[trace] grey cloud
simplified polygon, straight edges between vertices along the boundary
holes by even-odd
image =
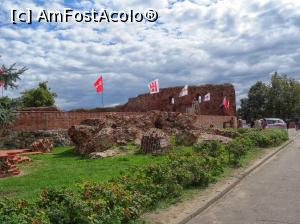
[[[81,107],[94,107],[100,105],[100,95],[96,94],[92,84],[100,74],[104,76],[105,88],[105,104],[110,105],[126,102],[128,97],[132,97],[147,91],[147,83],[153,79],[159,78],[161,87],[177,85],[231,82],[235,84],[238,98],[245,96],[250,85],[257,80],[268,80],[271,72],[277,70],[300,80],[299,20],[298,3],[292,0],[266,1],[267,3],[258,0],[248,1],[244,0],[222,1],[197,0],[193,1],[145,1],[137,0],[125,4],[122,0],[108,1],[101,1],[101,5],[95,1],[85,1],[82,5],[76,2],[75,8],[86,7],[106,7],[120,9],[127,7],[141,8],[158,7],[160,14],[159,24],[58,24],[53,27],[42,25],[36,27],[0,26],[0,53],[2,57],[0,62],[7,64],[17,62],[20,66],[25,65],[30,69],[19,83],[20,90],[6,92],[12,96],[17,96],[19,92],[37,85],[39,81],[49,80],[49,85],[58,95],[57,101],[60,107],[67,109]],[[63,1],[58,1],[44,7],[54,7],[63,6]],[[3,8],[7,9],[13,5],[12,1],[5,1]],[[20,2],[19,7],[27,6]],[[2,11],[0,9],[0,18],[3,18]],[[35,7],[39,6],[30,2]]]

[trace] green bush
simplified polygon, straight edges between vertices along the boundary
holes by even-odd
[[[288,139],[288,134],[286,130],[280,129],[244,129],[242,136],[234,139],[226,146],[226,150],[229,155],[229,163],[235,166],[239,166],[241,158],[251,149],[254,147],[259,147],[263,148],[268,147],[277,146]],[[238,129],[241,130],[243,129]]]
[[[198,143],[193,146],[194,150],[198,152],[203,156],[209,156],[214,157],[216,158],[221,156],[224,154],[224,150],[223,145],[218,141],[214,140],[212,141],[203,141]]]
[[[286,130],[280,129],[263,129],[265,130],[255,131],[249,131],[243,134],[242,138],[248,138],[253,142],[255,146],[264,148],[265,147],[277,146],[281,144],[283,142],[287,140],[288,140],[288,134]]]
[[[261,131],[263,129],[253,128],[238,128],[237,131],[238,132],[242,135],[246,133],[257,132]]]
[[[238,166],[242,157],[250,150],[256,146],[266,146],[276,145],[287,139],[287,133],[281,130],[263,130],[258,132],[249,130],[245,132],[239,137],[237,137],[224,147],[223,145],[216,141],[204,142],[196,144],[191,152],[175,152],[169,155],[167,159],[163,162],[159,164],[153,164],[143,167],[134,167],[130,169],[127,175],[123,175],[106,183],[84,183],[74,190],[66,189],[45,189],[41,194],[39,200],[35,203],[29,203],[25,201],[14,202],[13,200],[3,199],[0,203],[0,223],[16,224],[14,223],[29,224],[55,223],[62,224],[107,224],[130,223],[140,217],[142,213],[154,207],[161,201],[165,199],[172,199],[181,195],[184,188],[195,186],[206,186],[214,180],[217,176],[221,174],[226,166],[225,158],[227,152],[229,155],[229,163]]]
[[[38,202],[37,203],[39,209],[43,209],[47,215],[51,223],[56,223],[60,224],[67,223],[89,223],[88,219],[88,215],[90,208],[85,205],[81,200],[76,193],[70,190],[64,189],[45,189],[41,194]]]
[[[238,137],[230,142],[231,143],[227,144],[225,148],[229,155],[229,163],[234,166],[238,167],[240,165],[240,161],[243,156],[247,154],[248,151],[252,149],[254,144],[253,143],[249,138]]]
[[[24,200],[20,200],[16,201],[7,199],[6,198],[1,200],[0,205],[0,223],[11,224],[32,224],[30,223],[39,224],[46,224],[50,223],[50,221],[44,211],[40,211],[35,204],[30,203]]]

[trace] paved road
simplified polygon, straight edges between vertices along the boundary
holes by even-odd
[[[188,222],[188,224],[264,224],[300,224],[300,136],[295,136],[295,141],[277,155],[269,162],[259,168],[247,177],[231,191],[216,203],[200,214]]]

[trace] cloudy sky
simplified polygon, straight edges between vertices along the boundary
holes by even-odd
[[[19,67],[24,66],[29,68],[20,81],[18,90],[6,91],[5,94],[16,97],[23,90],[37,86],[38,82],[48,80],[50,88],[58,94],[57,105],[64,109],[83,107],[95,107],[100,105],[100,95],[96,94],[92,84],[99,74],[103,74],[105,85],[105,105],[113,105],[126,102],[128,98],[147,92],[147,82],[159,78],[161,87],[190,84],[194,85],[229,82],[234,84],[238,99],[245,96],[249,87],[258,80],[267,81],[275,70],[300,80],[300,1],[292,0],[159,0],[94,0],[72,1],[54,0],[50,1],[34,0],[0,0],[0,64],[10,64],[16,62]],[[154,23],[145,22],[141,23],[78,23],[74,22],[64,23],[54,23],[12,24],[10,13],[11,8],[22,10],[29,8],[35,11],[41,9],[62,11],[65,7],[80,11],[95,9],[119,10],[126,11],[132,9],[142,12],[148,8],[152,8],[158,11],[159,19]]]

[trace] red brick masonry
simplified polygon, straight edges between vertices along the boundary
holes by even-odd
[[[44,111],[20,111],[18,117],[18,118],[14,124],[14,129],[18,131],[29,131],[46,130],[67,129],[73,125],[77,125],[83,120],[93,118],[100,118],[107,114],[110,114],[114,112],[76,112]],[[236,127],[236,116],[229,116],[207,115],[197,115],[198,119],[194,122],[199,123],[199,126],[209,127],[212,125],[215,127],[221,128],[224,126],[224,122],[228,123],[233,121],[234,126]],[[126,116],[135,116],[144,112],[116,112],[119,114]]]
[[[126,104],[113,107],[105,108],[96,108],[91,110],[83,109],[78,109],[74,111],[99,112],[145,112],[153,110],[186,113],[187,109],[191,107],[195,99],[199,99],[199,96],[201,96],[202,101],[199,106],[198,111],[195,112],[200,115],[211,115],[232,116],[236,116],[236,103],[235,90],[233,85],[224,83],[226,84],[214,85],[209,84],[198,86],[188,86],[188,96],[179,97],[179,94],[184,86],[164,88],[160,89],[160,92],[156,94],[142,94],[136,97],[130,98]],[[223,101],[224,97],[230,102],[229,108],[225,109],[221,106]],[[208,93],[210,93],[210,101],[204,102],[204,96]],[[172,102],[171,98],[174,98],[174,104],[170,103]]]
[[[21,173],[20,169],[15,165],[19,163],[31,161],[31,160],[29,157],[25,156],[19,156],[22,154],[31,154],[30,150],[27,150],[21,149],[19,150],[0,150],[0,178],[6,177],[9,176],[18,175]]]

